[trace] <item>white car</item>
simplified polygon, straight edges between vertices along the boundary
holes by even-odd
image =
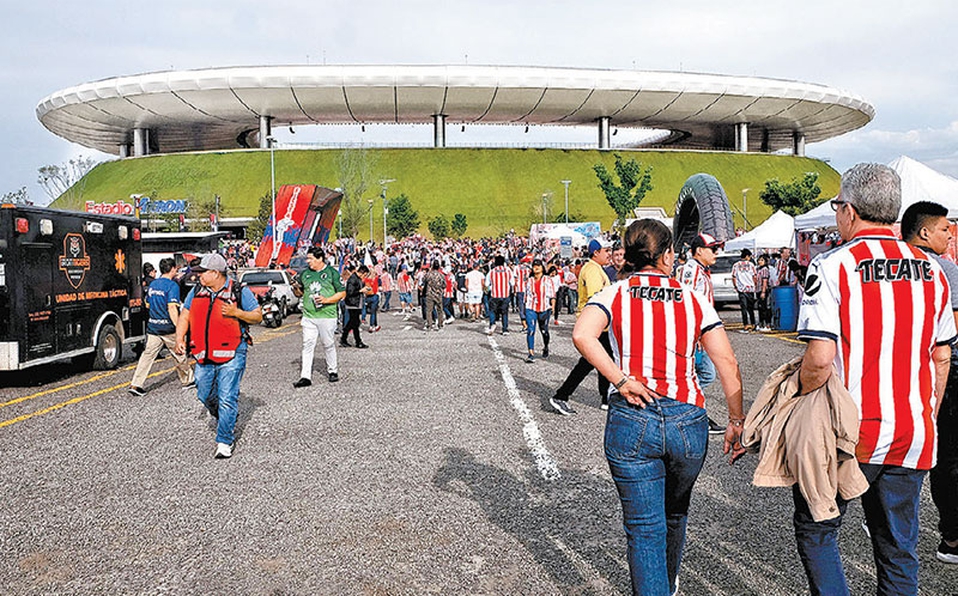
[[[274,295],[281,305],[284,319],[291,311],[299,308],[300,299],[293,294],[292,285],[292,273],[286,270],[276,269],[257,268],[245,270],[240,273],[239,282],[249,287],[258,297],[267,290],[270,286],[274,288]]]
[[[710,273],[713,286],[713,292],[716,309],[728,305],[737,305],[739,301],[738,294],[733,284],[731,272],[733,264],[740,259],[740,252],[730,252],[728,253],[722,253],[717,256],[716,263],[710,267]]]

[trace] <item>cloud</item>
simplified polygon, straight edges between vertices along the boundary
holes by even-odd
[[[828,158],[834,167],[841,171],[859,162],[866,161],[888,163],[900,155],[906,155],[950,176],[958,178],[958,119],[941,128],[928,127],[901,131],[874,129],[864,129],[847,134],[840,137],[809,146],[808,155]]]

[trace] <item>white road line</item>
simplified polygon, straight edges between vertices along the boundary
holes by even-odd
[[[561,475],[556,462],[547,449],[537,424],[531,412],[523,400],[503,354],[495,340],[489,336],[489,341],[498,364],[501,375],[510,397],[510,402],[514,409],[518,412],[520,420],[523,424],[523,435],[534,458],[538,471],[545,480],[557,480]]]

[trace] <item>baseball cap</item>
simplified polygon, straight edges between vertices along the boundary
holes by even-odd
[[[201,271],[212,270],[224,273],[227,271],[227,264],[225,258],[221,255],[217,253],[213,253],[204,256],[201,260],[199,266],[192,268],[196,271]]]
[[[611,248],[612,244],[608,241],[601,237],[598,237],[591,240],[588,245],[588,254],[592,254],[597,251],[601,249],[607,248]]]
[[[716,248],[722,246],[724,243],[717,240],[712,236],[706,233],[700,233],[693,238],[690,247],[691,252],[694,253],[696,249],[705,247],[706,248]]]

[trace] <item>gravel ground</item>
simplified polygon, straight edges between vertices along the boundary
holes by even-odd
[[[578,415],[564,418],[549,411],[548,399],[578,358],[571,343],[571,316],[553,330],[552,356],[532,364],[524,363],[525,335],[516,332],[489,340],[482,325],[456,321],[441,332],[428,332],[387,312],[380,333],[363,335],[371,350],[339,349],[341,383],[327,384],[320,350],[312,388],[292,389],[299,370],[300,335],[297,316],[277,331],[258,328],[242,389],[238,443],[232,460],[213,460],[214,432],[194,393],[180,389],[169,359],[156,362],[145,398],[126,393],[134,362],[128,358],[117,372],[82,372],[65,364],[0,375],[0,422],[23,418],[0,429],[0,594],[627,594],[629,585],[619,502],[602,453],[603,412],[599,409],[594,376],[589,376],[572,399]],[[789,490],[752,488],[753,455],[730,468],[722,455],[720,438],[712,438],[708,460],[695,488],[681,577],[681,594],[786,595],[807,592],[792,536]],[[753,398],[766,375],[803,348],[788,338],[730,332],[743,371],[747,399]],[[860,527],[861,507],[852,503],[840,541],[853,595],[875,592],[871,548]],[[922,594],[954,594],[958,572],[934,561],[937,516],[925,486],[920,550]],[[714,419],[725,420],[724,401],[713,387],[707,405]],[[510,395],[495,350],[499,350],[518,391]],[[730,330],[737,327],[737,313],[724,311]],[[542,474],[542,465],[552,463],[559,475]],[[536,432],[542,437],[534,456]]]

